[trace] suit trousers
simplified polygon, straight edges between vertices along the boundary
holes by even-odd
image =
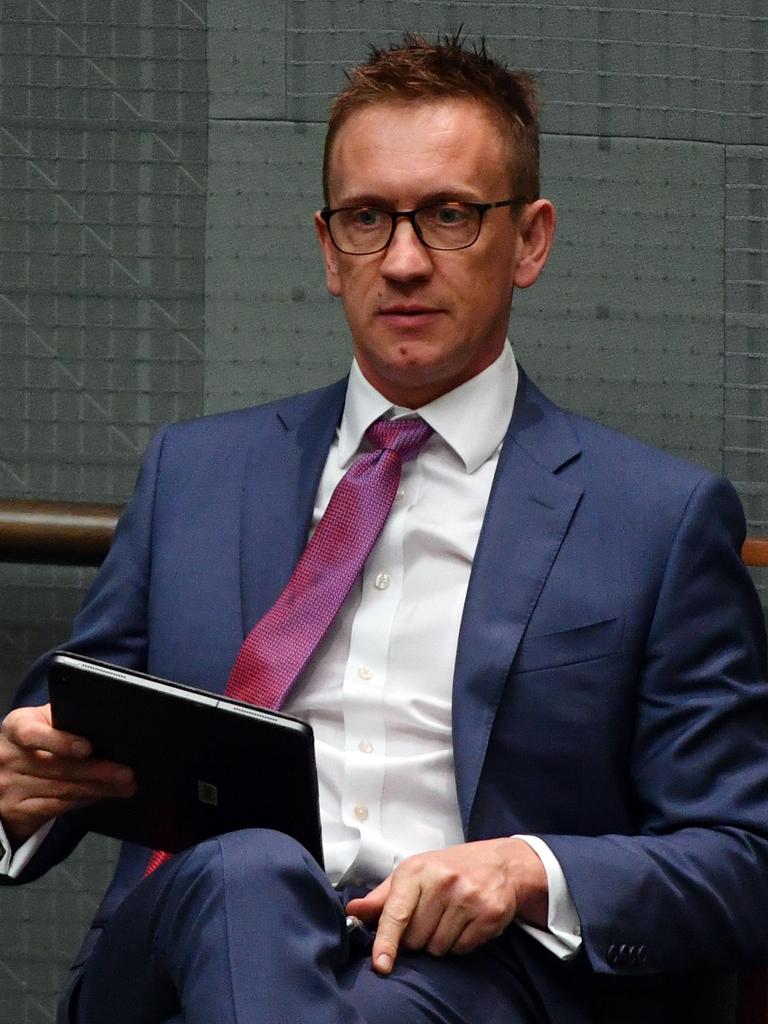
[[[138,885],[113,915],[90,957],[69,1012],[74,1024],[299,1024],[543,1024],[545,1017],[525,977],[494,956],[491,944],[465,956],[436,957],[402,950],[390,977],[377,976],[370,966],[370,941],[357,931],[347,935],[343,895],[335,890],[311,856],[291,838],[266,830],[248,830],[217,837],[174,857]]]

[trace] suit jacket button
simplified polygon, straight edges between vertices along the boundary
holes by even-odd
[[[618,964],[625,967],[630,961],[631,957],[631,947],[626,944],[621,944],[618,951]]]
[[[618,948],[615,944],[611,944],[607,951],[607,959],[609,964],[614,965],[618,962]]]
[[[637,949],[637,961],[641,964],[645,964],[647,961],[648,952],[646,944],[640,944]]]

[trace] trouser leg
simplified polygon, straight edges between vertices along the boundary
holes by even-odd
[[[92,953],[79,990],[77,1024],[157,1024],[182,1009],[186,1024],[253,1024],[257,1022],[313,1020],[320,1024],[362,1024],[362,1017],[340,997],[334,974],[346,961],[345,915],[340,900],[312,858],[297,843],[278,833],[257,830],[233,833],[205,843],[173,859],[140,884],[121,905]]]
[[[392,975],[383,977],[372,971],[369,958],[354,960],[340,976],[340,984],[350,1003],[357,1007],[367,1024],[520,1024],[546,1024],[547,1020],[537,996],[520,975],[507,969],[481,949],[468,956],[431,957],[423,953],[400,952]]]
[[[87,965],[80,990],[76,1024],[157,1024],[174,1019],[189,1024],[430,1024],[539,1024],[541,1018],[523,980],[482,950],[467,957],[435,958],[403,951],[390,978],[381,978],[370,969],[370,948],[347,938],[343,903],[313,859],[297,843],[277,833],[255,830],[235,833],[205,843],[165,864],[127,897],[106,928]]]

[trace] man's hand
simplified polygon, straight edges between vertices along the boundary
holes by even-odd
[[[70,810],[87,805],[105,797],[129,797],[136,791],[132,769],[111,762],[90,758],[91,748],[87,740],[53,728],[51,718],[50,705],[15,709],[7,715],[0,731],[0,819],[10,841],[16,846],[20,845],[48,820]]]
[[[374,969],[381,974],[390,974],[401,943],[408,950],[424,949],[434,956],[469,953],[481,944],[501,934],[515,917],[546,928],[548,902],[546,874],[542,862],[529,845],[520,839],[503,838],[469,843],[410,857],[403,861],[390,876],[363,898],[350,901],[346,911],[367,923],[379,922],[372,955]]]

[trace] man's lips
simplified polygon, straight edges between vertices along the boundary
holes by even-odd
[[[421,305],[395,304],[383,307],[377,312],[379,316],[391,324],[403,327],[423,325],[440,315],[442,309]]]
[[[441,311],[436,307],[431,307],[421,304],[407,304],[402,303],[398,304],[393,304],[382,307],[379,312],[385,315],[417,315],[435,313]]]

